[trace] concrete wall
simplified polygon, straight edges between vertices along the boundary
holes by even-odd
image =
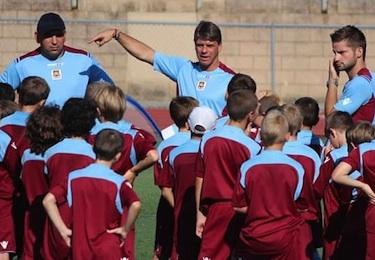
[[[0,0],[0,66],[1,70],[15,57],[37,47],[33,35],[38,17],[45,11],[55,11],[60,13],[67,22],[67,44],[92,52],[120,86],[128,93],[150,106],[166,106],[175,92],[175,84],[163,76],[153,71],[152,67],[136,60],[130,56],[114,41],[100,48],[87,44],[88,39],[97,32],[111,26],[115,26],[150,45],[155,49],[162,52],[184,56],[195,59],[192,37],[195,25],[163,25],[159,24],[147,25],[131,23],[135,21],[180,22],[195,23],[202,19],[209,19],[220,24],[234,23],[247,24],[301,24],[340,25],[351,24],[371,25],[375,23],[375,5],[371,4],[372,0],[328,0],[327,13],[322,13],[320,0],[180,0],[113,0],[109,1],[89,0],[78,0],[78,9],[72,9],[71,1],[45,0]],[[275,44],[275,91],[285,100],[291,100],[304,95],[313,96],[320,101],[324,100],[325,83],[327,76],[328,60],[331,56],[331,49],[329,35],[334,29],[302,29],[282,28],[274,30]],[[226,26],[222,25],[222,30],[224,39],[221,60],[236,71],[252,75],[256,80],[261,90],[272,89],[271,82],[270,43],[271,31],[267,28],[250,28]],[[370,68],[375,67],[375,30],[365,30],[368,41],[368,53],[367,62]],[[346,81],[346,76],[342,75],[342,83]]]

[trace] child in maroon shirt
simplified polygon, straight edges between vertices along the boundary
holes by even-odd
[[[242,164],[234,198],[234,205],[236,210],[246,214],[246,219],[240,233],[241,244],[237,253],[240,259],[274,259],[297,260],[310,259],[309,246],[311,239],[311,233],[308,226],[298,210],[295,201],[300,196],[303,184],[304,169],[301,165],[281,151],[288,135],[288,120],[279,110],[271,110],[265,117],[262,124],[261,138],[265,148],[262,152]],[[241,201],[241,192],[245,199]]]
[[[139,213],[141,205],[137,196],[123,177],[119,175],[110,169],[113,163],[120,158],[123,143],[121,134],[114,130],[106,129],[98,133],[94,146],[96,157],[95,163],[91,164],[85,168],[74,171],[69,174],[67,185],[61,187],[53,193],[48,193],[43,201],[47,213],[63,238],[67,246],[72,248],[72,259],[121,259],[122,255],[121,249],[121,245],[123,241],[133,225]],[[73,224],[71,229],[66,226],[57,209],[57,202],[60,197],[65,197],[72,212],[72,220]],[[124,208],[128,208],[127,216],[125,224],[121,226],[121,220],[124,213]]]

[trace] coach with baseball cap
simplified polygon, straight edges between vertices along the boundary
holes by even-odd
[[[61,17],[58,14],[54,13],[46,13],[41,16],[38,22],[37,27],[37,36],[41,38],[50,37],[54,35],[58,35],[61,36],[65,34],[65,24]]]
[[[48,104],[54,104],[62,107],[67,99],[74,97],[84,97],[88,83],[89,84],[96,81],[104,81],[114,83],[111,79],[91,54],[83,50],[70,47],[65,45],[66,26],[59,14],[49,12],[44,14],[39,18],[35,34],[36,43],[40,44],[38,48],[19,57],[9,64],[5,70],[0,76],[0,82],[4,82],[10,84],[14,89],[18,88],[24,78],[31,76],[38,76],[44,78],[49,85],[51,90],[46,102]]]

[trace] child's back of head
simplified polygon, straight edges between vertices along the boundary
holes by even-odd
[[[30,142],[30,149],[32,153],[39,154],[43,154],[47,149],[55,144],[61,140],[63,136],[63,127],[61,121],[61,113],[60,109],[56,106],[44,106],[46,107],[41,107],[34,111],[30,116],[27,122],[26,129],[26,135]]]
[[[361,122],[356,123],[349,128],[346,132],[346,135],[347,143],[355,147],[362,143],[367,142],[369,142],[375,139],[375,130],[374,126],[370,123],[366,121],[359,121]]]
[[[97,91],[94,98],[94,102],[97,107],[99,111],[99,118],[103,121],[108,121],[116,123],[122,119],[126,108],[126,99],[124,92],[118,87],[108,84],[98,87]]]
[[[103,81],[98,81],[89,84],[86,89],[86,92],[84,98],[85,99],[89,101],[96,105],[96,97],[97,95],[101,90],[102,89],[109,86],[113,87],[113,85],[107,82]]]
[[[263,120],[261,127],[262,131],[261,132],[261,140],[265,147],[267,147],[276,144],[281,144],[286,141],[286,137],[289,131],[289,126],[288,121],[285,115],[279,110],[273,109],[267,113]]]
[[[282,106],[281,105],[281,110],[283,114],[284,114],[288,121],[289,127],[289,132],[292,136],[296,136],[298,132],[301,129],[302,125],[303,118],[299,110],[296,105],[290,104],[286,104]]]
[[[334,129],[339,130],[346,132],[353,124],[352,118],[349,113],[340,111],[334,111],[327,117],[326,122],[326,128],[325,126],[326,133],[328,133],[330,129]]]
[[[316,100],[310,97],[303,97],[301,98],[300,98],[295,101],[295,105],[297,106],[300,111],[303,118],[303,126],[305,126],[311,128],[316,125],[319,121],[319,106]]]
[[[253,112],[254,119],[257,114],[258,109],[258,100],[254,93],[250,91],[242,89],[243,90],[238,90],[232,93],[228,96],[227,102],[227,106],[228,114],[231,120],[238,122],[242,121],[248,117],[249,113]]]
[[[115,130],[109,129],[104,129],[99,132],[96,137],[93,149],[96,155],[97,159],[106,161],[110,161],[114,160],[117,154],[121,153],[123,144],[123,138],[119,132]]]
[[[62,119],[61,119],[64,129],[64,135],[67,137],[81,137],[83,138],[88,135],[95,123],[95,119],[97,114],[94,106],[88,101],[82,98],[69,98],[65,103],[62,109]]]
[[[256,83],[254,79],[250,76],[245,74],[237,73],[231,79],[228,84],[227,93],[228,96],[232,93],[238,90],[249,90],[253,93],[255,94],[256,92]]]
[[[187,96],[179,96],[172,99],[169,105],[169,109],[170,115],[173,121],[177,126],[179,129],[187,126],[188,119],[191,112],[194,108],[199,106],[199,103],[195,98]]]
[[[36,105],[42,101],[46,100],[49,94],[50,90],[48,84],[43,78],[35,76],[29,76],[31,77],[27,77],[22,81],[20,86],[18,90],[19,96],[19,104],[22,106],[32,106]]]

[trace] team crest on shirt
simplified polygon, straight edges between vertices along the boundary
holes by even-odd
[[[8,245],[9,242],[7,241],[4,241],[0,242],[1,247],[4,249],[6,249]]]
[[[61,69],[57,68],[51,70],[51,74],[52,80],[61,80],[62,78],[62,73]]]
[[[207,84],[207,82],[203,80],[199,80],[197,83],[196,88],[198,91],[203,91],[205,88]]]

